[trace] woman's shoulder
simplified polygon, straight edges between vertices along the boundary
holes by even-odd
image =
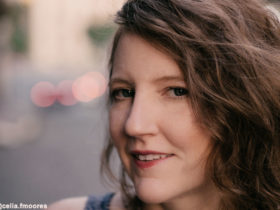
[[[48,210],[84,210],[86,203],[88,199],[88,197],[77,197],[73,198],[69,198],[60,200],[52,204],[48,207]]]
[[[109,193],[103,196],[91,196],[85,197],[69,198],[58,201],[49,206],[48,210],[75,210],[122,210],[126,210],[125,209],[122,204],[122,201],[120,193]]]

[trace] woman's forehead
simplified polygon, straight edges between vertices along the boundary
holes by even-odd
[[[172,57],[165,53],[157,49],[151,44],[147,41],[136,35],[129,34],[125,34],[120,38],[114,57],[115,55],[114,61],[112,65],[112,77],[120,77],[132,75],[137,76],[144,76],[154,80],[163,80],[167,78],[183,78],[182,73],[177,64]]]

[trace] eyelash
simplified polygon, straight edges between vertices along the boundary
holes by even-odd
[[[118,89],[114,89],[116,90],[111,91],[110,97],[112,101],[115,101],[124,100],[125,98],[134,97],[135,93],[135,91],[130,89],[120,88]],[[127,94],[130,96],[125,96],[123,95]],[[122,93],[123,94],[122,96],[118,95]],[[128,91],[126,92],[123,91]]]
[[[129,98],[134,97],[135,93],[135,90],[131,89],[120,88],[118,89],[112,90],[110,94],[110,97],[112,101],[117,101],[124,100],[127,98]],[[188,91],[186,88],[178,87],[168,87],[166,90],[166,92],[170,93],[168,95],[168,97],[178,99],[182,99],[188,96]],[[173,93],[171,92],[172,90],[173,92]],[[118,95],[121,94],[123,95]]]
[[[178,99],[180,99],[184,98],[188,96],[188,90],[186,88],[180,87],[170,87],[169,86],[168,91],[173,91],[172,95],[173,94],[174,95],[170,96],[170,97]]]

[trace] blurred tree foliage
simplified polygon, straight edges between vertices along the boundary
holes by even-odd
[[[106,25],[93,25],[88,28],[87,32],[90,38],[94,45],[99,46],[101,46],[107,42],[108,40],[113,34],[115,30],[115,28],[114,26],[109,24],[104,24]]]
[[[12,27],[12,30],[10,36],[10,44],[9,42],[10,47],[14,52],[19,53],[25,53],[27,50],[28,45],[27,30],[27,7],[21,4],[17,3],[14,3],[8,4],[4,2],[6,1],[0,0],[0,19],[5,16],[9,23]],[[5,30],[5,28],[1,28],[1,30]]]
[[[27,16],[26,18],[27,13],[27,9],[25,6],[17,4],[15,4],[10,8],[9,13],[9,15],[11,19],[13,27],[13,31],[11,37],[11,47],[13,51],[19,53],[23,53],[27,51],[28,44],[27,35]]]
[[[7,13],[7,7],[4,1],[2,0],[0,0],[0,18]]]

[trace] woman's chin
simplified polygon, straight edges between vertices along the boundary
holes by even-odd
[[[156,204],[163,203],[164,201],[163,197],[157,193],[155,193],[151,191],[152,192],[137,192],[137,195],[139,199],[143,202],[147,204]]]
[[[168,198],[167,192],[162,188],[162,185],[159,185],[155,183],[142,183],[135,186],[135,187],[138,198],[145,203],[150,204],[157,204],[165,202]]]

